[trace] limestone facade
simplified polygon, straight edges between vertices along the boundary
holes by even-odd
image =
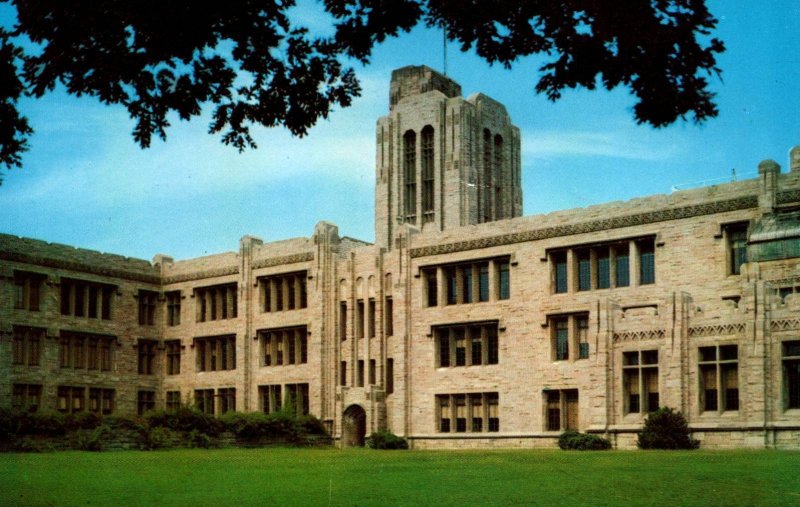
[[[649,409],[664,405],[683,411],[704,447],[800,447],[800,148],[792,149],[788,173],[772,161],[761,162],[756,179],[522,218],[520,135],[501,104],[479,93],[463,100],[458,84],[426,67],[407,67],[393,72],[388,115],[377,120],[375,245],[340,235],[336,225],[320,221],[310,237],[267,243],[249,235],[241,239],[238,251],[181,261],[160,254],[150,262],[0,234],[0,406],[127,414],[192,402],[208,412],[278,410],[290,400],[295,410],[319,416],[343,445],[359,445],[372,430],[385,428],[407,437],[414,448],[551,446],[566,427],[607,435],[618,446],[631,447]]]

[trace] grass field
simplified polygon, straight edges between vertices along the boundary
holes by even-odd
[[[673,451],[669,452],[617,451],[587,453],[555,451],[478,451],[446,452],[268,448],[262,449],[184,450],[145,452],[69,452],[38,454],[0,454],[0,505],[348,505],[674,505],[800,505],[800,453],[781,451]]]

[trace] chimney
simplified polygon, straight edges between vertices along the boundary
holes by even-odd
[[[790,172],[795,173],[800,173],[800,144],[792,148],[789,153],[789,158]]]

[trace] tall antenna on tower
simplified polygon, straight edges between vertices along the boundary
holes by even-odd
[[[447,76],[447,28],[446,23],[443,23],[443,47],[444,75]]]

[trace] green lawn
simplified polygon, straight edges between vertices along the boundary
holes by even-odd
[[[260,505],[554,505],[800,505],[800,453],[784,451],[610,451],[606,452],[522,451],[478,451],[444,452],[269,448],[265,449],[185,450],[145,452],[70,452],[35,454],[0,454],[0,502],[4,505]]]

